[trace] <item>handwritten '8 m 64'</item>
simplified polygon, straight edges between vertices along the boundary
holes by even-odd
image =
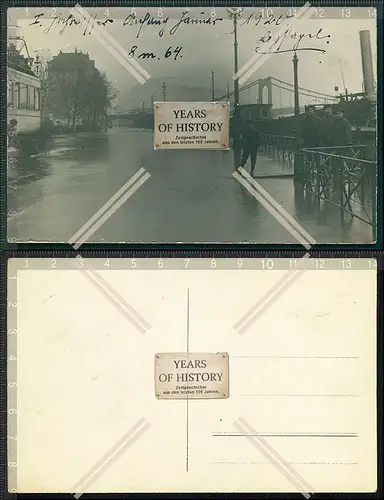
[[[174,49],[170,46],[165,52],[162,56],[159,56],[153,52],[142,52],[139,50],[137,45],[133,45],[128,53],[128,57],[131,58],[137,57],[139,59],[155,59],[159,60],[164,58],[165,59],[172,58],[175,60],[182,58],[181,52],[183,47],[179,46],[175,47]]]

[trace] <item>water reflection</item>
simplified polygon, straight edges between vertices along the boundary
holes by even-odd
[[[32,157],[28,158],[18,157],[14,157],[8,166],[8,185],[14,185],[17,183],[20,186],[44,178],[52,173],[52,167],[49,161],[40,157]]]
[[[151,175],[150,180],[95,233],[90,241],[123,242],[232,242],[249,241],[257,243],[275,243],[296,242],[274,218],[233,176],[233,172],[240,164],[241,152],[225,151],[154,151],[152,132],[120,128],[101,134],[85,134],[55,137],[44,151],[34,158],[20,159],[13,163],[9,180],[8,208],[20,214],[10,220],[8,226],[9,235],[21,241],[66,241],[143,166]],[[372,231],[369,225],[342,213],[340,209],[318,198],[293,181],[293,157],[269,156],[259,153],[255,169],[256,181],[320,243],[356,242],[367,243],[372,241]],[[368,183],[361,210],[369,210],[372,203]],[[249,172],[249,162],[245,169]]]

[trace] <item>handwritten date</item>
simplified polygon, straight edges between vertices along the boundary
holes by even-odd
[[[133,45],[130,50],[128,54],[129,58],[137,57],[139,59],[156,59],[160,60],[162,58],[151,52],[140,52],[137,45]],[[182,58],[181,52],[183,47],[179,46],[175,47],[173,50],[171,46],[165,51],[163,56],[166,60],[173,56],[173,60],[176,60]]]

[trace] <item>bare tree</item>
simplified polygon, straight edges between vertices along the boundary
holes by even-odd
[[[106,73],[102,72],[104,73],[101,73],[101,77],[106,88],[106,105],[107,109],[111,109],[113,105],[114,100],[116,99],[119,94],[119,91],[113,86],[112,82],[108,80]]]
[[[105,122],[107,111],[112,105],[113,101],[116,97],[117,93],[112,84],[107,78],[106,73],[100,73],[93,65],[89,64],[89,60],[85,58],[72,59],[67,54],[65,59],[62,63],[56,62],[54,68],[48,68],[46,82],[48,88],[46,106],[58,116],[65,117],[68,128],[71,127],[75,130],[78,125],[80,119],[87,121],[89,126],[95,129],[99,128]]]

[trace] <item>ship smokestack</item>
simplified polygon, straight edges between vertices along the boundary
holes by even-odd
[[[364,91],[368,99],[375,100],[376,95],[375,88],[375,80],[373,66],[372,52],[371,48],[370,31],[368,30],[359,31],[360,39],[361,56],[363,77]]]

